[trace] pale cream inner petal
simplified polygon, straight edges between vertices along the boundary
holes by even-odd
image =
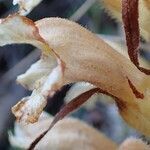
[[[150,78],[144,74],[139,71],[125,56],[120,53],[116,51],[102,40],[97,37],[93,34],[77,24],[73,22],[64,19],[58,18],[46,18],[36,22],[36,26],[38,27],[40,35],[47,41],[52,48],[61,58],[65,62],[66,66],[65,72],[64,74],[67,79],[73,82],[82,82],[80,81],[88,82],[96,86],[114,96],[118,99],[116,101],[120,111],[123,117],[128,123],[136,128],[145,134],[150,135],[150,131],[149,124],[150,126],[149,118],[150,114],[148,109],[150,102],[148,96],[150,82]],[[143,121],[141,117],[136,117],[137,111],[146,120],[143,127]],[[140,93],[144,94],[144,98],[142,99],[135,97]],[[134,109],[132,113],[128,113],[130,108]],[[132,89],[129,83],[128,79],[130,80],[133,86]]]
[[[18,76],[17,78],[17,82],[24,86],[25,87],[30,90],[34,90],[32,89],[37,88],[41,86],[44,81],[45,81],[47,77],[51,72],[53,69],[54,68],[57,66],[57,62],[55,58],[51,56],[44,56],[44,57],[36,62],[37,63],[32,64],[32,66],[23,74]]]
[[[33,21],[25,17],[15,14],[3,19],[0,20],[0,46],[7,45],[5,44],[24,43],[31,44],[37,47],[42,50],[42,55],[40,60],[31,66],[29,70],[24,74],[18,77],[17,81],[27,88],[34,91],[33,92],[29,97],[24,98],[13,107],[12,110],[14,114],[17,118],[17,120],[19,120],[26,123],[33,123],[37,121],[41,113],[47,102],[47,98],[50,94],[51,97],[62,85],[63,72],[64,66],[62,62],[48,45],[44,39],[40,36],[38,29],[35,25]]]
[[[23,122],[26,123],[33,123],[37,121],[44,108],[46,105],[48,96],[53,96],[53,95],[63,84],[63,73],[61,65],[57,65],[56,62],[49,64],[49,61],[44,60],[44,63],[42,63],[43,60],[41,59],[30,68],[28,72],[23,75],[21,75],[18,79],[19,82],[25,86],[29,87],[28,88],[33,90],[31,96],[24,98],[12,108],[12,110],[18,120]],[[45,68],[44,72],[39,73],[38,70],[43,69],[43,64],[46,65]],[[36,71],[37,73],[37,74],[35,73]]]

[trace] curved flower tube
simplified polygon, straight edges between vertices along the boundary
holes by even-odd
[[[34,22],[24,17],[18,15],[14,15],[0,21],[0,45],[3,45],[17,43],[29,43],[41,49],[42,53],[41,59],[36,63],[24,74],[18,77],[18,82],[29,89],[34,91],[33,92],[30,97],[23,98],[22,101],[15,105],[12,109],[18,120],[28,123],[32,123],[37,121],[42,111],[46,104],[48,95],[51,96],[65,84],[76,82],[88,82],[96,87],[81,94],[62,109],[56,116],[49,129],[59,120],[61,119],[70,112],[77,108],[95,93],[100,92],[113,97],[123,118],[131,125],[146,135],[150,135],[150,98],[149,100],[150,92],[150,77],[139,71],[133,63],[123,55],[112,48],[102,40],[86,29],[75,23],[61,18],[47,18]],[[48,132],[46,131],[43,135]]]
[[[36,22],[37,27],[38,25],[40,35],[47,41],[52,48],[60,57],[65,62],[66,67],[64,75],[70,82],[84,81],[88,82],[106,91],[121,100],[116,102],[123,117],[129,122],[138,128],[145,128],[145,124],[143,125],[139,125],[139,118],[144,119],[140,114],[142,112],[146,115],[144,106],[149,103],[149,94],[150,78],[142,73],[126,58],[119,53],[114,50],[110,47],[104,42],[96,37],[85,29],[78,25],[69,21],[63,19],[55,18],[48,18]],[[149,125],[149,118],[147,114],[147,122]],[[136,118],[138,120],[136,124],[135,122]],[[138,119],[134,116],[138,115]],[[131,123],[133,119],[135,123]],[[131,112],[134,110],[136,113]],[[148,127],[149,132],[150,132],[150,128]]]

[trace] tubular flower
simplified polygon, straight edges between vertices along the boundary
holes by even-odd
[[[12,110],[17,119],[27,123],[31,122],[32,123],[37,121],[41,113],[47,102],[47,97],[51,96],[65,84],[77,82],[87,82],[94,86],[76,97],[65,106],[61,110],[55,117],[49,128],[31,145],[30,149],[32,149],[35,145],[53,126],[56,122],[66,116],[70,112],[77,108],[94,94],[97,93],[102,93],[113,97],[121,115],[130,125],[147,135],[150,135],[150,98],[149,100],[150,92],[150,78],[139,70],[130,60],[123,55],[112,48],[102,40],[86,29],[76,23],[60,18],[45,18],[34,23],[30,20],[28,18],[17,15],[13,15],[0,21],[0,45],[2,46],[7,44],[20,43],[29,43],[40,49],[42,53],[40,60],[31,66],[27,72],[17,78],[17,81],[25,87],[33,91],[31,96],[24,98],[13,107]]]

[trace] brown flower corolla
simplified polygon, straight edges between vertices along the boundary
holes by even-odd
[[[41,113],[47,102],[47,97],[51,96],[65,84],[77,82],[87,82],[93,85],[93,88],[86,91],[76,97],[60,110],[60,111],[55,117],[48,130],[43,133],[31,146],[30,149],[34,148],[35,144],[41,139],[56,122],[66,116],[70,112],[77,108],[94,94],[99,92],[113,97],[121,115],[126,121],[126,122],[146,135],[150,135],[150,102],[149,98],[150,94],[150,80],[149,76],[139,70],[130,60],[107,44],[102,40],[86,29],[75,23],[65,19],[57,18],[45,18],[34,23],[28,18],[17,15],[13,15],[0,21],[0,45],[2,46],[7,44],[20,43],[26,43],[31,44],[40,49],[42,53],[39,61],[33,64],[25,74],[21,75],[16,80],[25,87],[33,91],[31,96],[24,98],[13,107],[12,110],[17,119],[23,122],[27,123],[31,122],[32,123],[37,121]]]

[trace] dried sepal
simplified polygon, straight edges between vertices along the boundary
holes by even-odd
[[[105,0],[104,2],[103,0],[104,7],[109,11],[112,16],[121,22],[123,21],[124,25],[125,32],[128,49],[128,53],[131,61],[136,65],[138,69],[145,73],[149,75],[150,74],[150,70],[148,69],[146,69],[140,66],[138,59],[138,55],[140,39],[140,33],[139,28],[140,26],[141,33],[145,38],[149,40],[150,38],[146,36],[150,36],[150,32],[148,24],[148,16],[150,15],[150,11],[146,5],[146,1],[144,0],[142,0],[138,2],[138,0],[134,0],[130,1],[126,0],[122,0],[122,4],[120,0],[111,1],[109,0]]]
[[[28,75],[28,72],[20,76],[18,81],[23,85],[31,88],[34,84],[33,91],[30,97],[28,97],[24,98],[13,107],[12,106],[12,111],[18,120],[27,123],[32,123],[37,122],[38,119],[43,110],[46,105],[48,96],[53,96],[53,95],[63,84],[63,73],[62,66],[60,65],[58,65],[54,68],[50,69],[49,64],[47,64],[47,66],[49,69],[45,74],[41,73],[42,76],[38,79],[39,76],[36,75],[34,71],[35,71],[33,68],[33,71],[31,66],[31,69],[28,71],[30,72]],[[25,82],[24,81],[29,78],[37,79],[33,85],[31,86],[30,87],[31,83],[29,81]],[[41,65],[39,69],[43,69]],[[32,69],[33,72],[31,72]]]
[[[122,18],[124,25],[125,32],[127,45],[128,49],[128,53],[131,61],[136,65],[138,69],[148,75],[150,75],[150,70],[144,68],[140,66],[138,59],[138,55],[140,39],[139,23],[138,19],[139,17],[138,8],[139,0],[131,0],[133,1],[127,0],[122,0]]]
[[[19,14],[22,15],[26,15],[32,11],[32,9],[36,7],[42,0],[13,0],[13,5],[14,5],[18,4],[19,6]]]

